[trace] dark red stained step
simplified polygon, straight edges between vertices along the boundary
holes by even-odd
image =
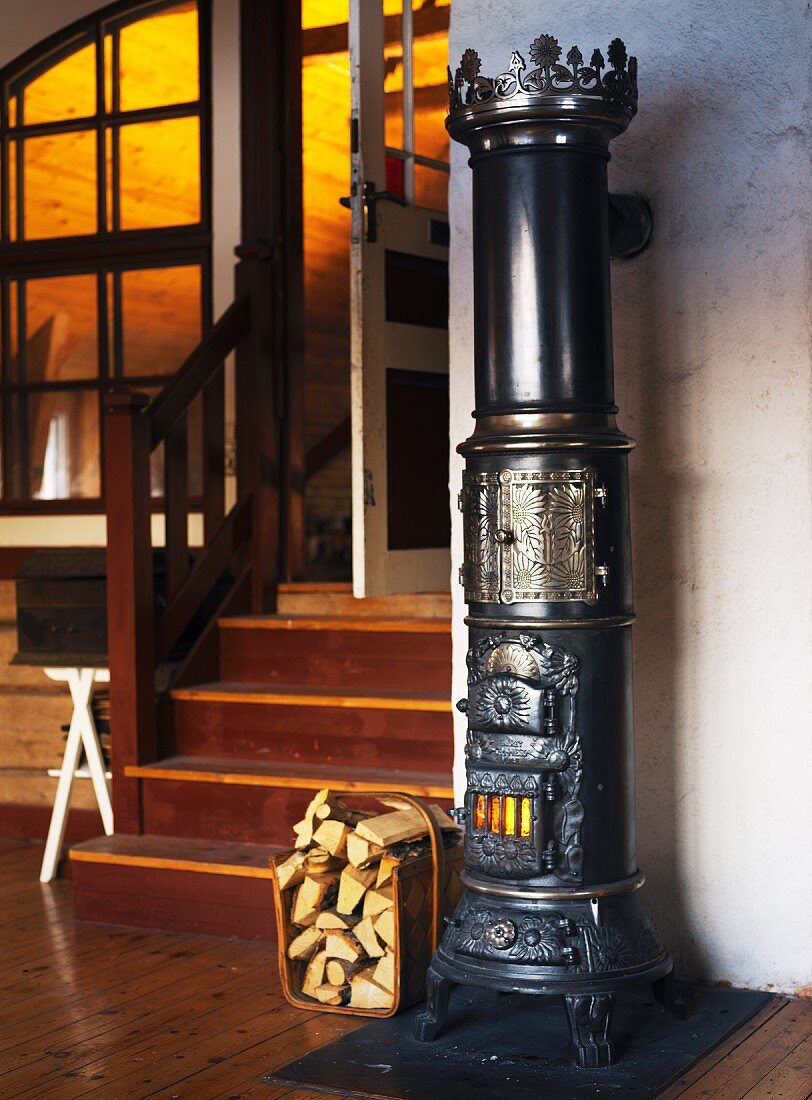
[[[174,744],[163,746],[166,754],[351,764],[369,768],[410,768],[417,762],[422,770],[449,773],[453,763],[453,727],[451,714],[420,711],[288,706],[275,706],[237,701],[173,699]]]
[[[247,939],[272,940],[276,938],[272,883],[269,879],[247,878],[224,875],[95,863],[75,862],[73,866],[74,911],[77,919],[105,923],[164,929],[218,936],[235,936]]]
[[[453,727],[451,712],[416,711],[358,707],[280,706],[243,702],[238,691],[224,700],[209,698],[172,698],[173,733],[170,743],[163,745],[163,755],[226,757],[341,763],[358,763],[368,768],[414,768],[416,756],[424,770],[450,771],[453,758]]]
[[[278,845],[284,847],[292,847],[292,825],[301,819],[314,791],[291,788],[271,788],[163,780],[146,780],[142,782],[145,832],[157,835],[194,838],[205,837],[216,840]],[[451,806],[451,801],[433,798],[429,800],[447,808]],[[364,796],[358,795],[359,805]]]
[[[220,679],[237,682],[292,683],[345,689],[364,688],[385,691],[418,691],[449,693],[451,681],[451,631],[436,632],[329,629],[272,629],[237,627],[220,624]]]

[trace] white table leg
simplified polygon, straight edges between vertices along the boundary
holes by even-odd
[[[79,714],[83,745],[105,833],[108,836],[113,834],[113,814],[109,788],[106,777],[103,756],[92,712],[92,699],[95,682],[102,680],[109,680],[109,674],[105,675],[107,670],[80,669],[72,670],[71,677],[68,682],[75,709]]]
[[[70,726],[56,793],[40,876],[40,882],[51,882],[55,876],[62,848],[71,792],[81,752],[83,746],[106,836],[113,834],[113,812],[101,748],[92,712],[92,699],[95,682],[109,682],[109,670],[86,668],[61,669],[47,668],[45,672],[51,679],[68,683],[73,706]]]
[[[64,835],[71,792],[82,746],[82,733],[79,713],[74,709],[71,721],[61,768],[40,874],[40,882],[46,883],[53,880],[60,857]]]

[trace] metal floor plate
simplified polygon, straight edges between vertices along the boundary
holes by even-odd
[[[542,1100],[573,1100],[581,1096],[654,1098],[770,1001],[772,994],[683,984],[678,988],[688,1007],[688,1018],[680,1022],[664,1011],[645,990],[618,995],[613,1032],[620,1061],[612,1069],[582,1070],[575,1068],[563,1003],[554,999],[457,987],[452,994],[447,1028],[434,1043],[422,1044],[412,1038],[412,1025],[417,1007],[388,1020],[374,1021],[339,1040],[292,1063],[265,1080],[267,1084],[300,1086],[330,1095],[391,1100]]]

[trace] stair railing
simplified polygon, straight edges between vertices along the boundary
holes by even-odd
[[[160,671],[218,583],[225,578],[250,584],[252,611],[262,611],[279,548],[269,545],[269,525],[256,515],[268,480],[267,423],[251,401],[251,394],[264,389],[256,375],[267,366],[257,348],[257,329],[263,330],[262,319],[253,318],[251,289],[239,295],[161,392],[150,402],[143,394],[110,391],[105,400],[104,486],[107,523],[107,599],[112,745],[113,800],[116,832],[143,832],[140,781],[126,776],[126,766],[153,763],[158,757],[158,704]],[[201,399],[203,431],[202,548],[189,550],[190,493],[188,447],[190,406]],[[237,500],[226,515],[225,442],[225,360],[235,354],[235,433],[237,453]],[[162,588],[156,601],[155,564],[153,513],[156,503],[151,491],[151,454],[164,444],[163,491],[164,522]]]

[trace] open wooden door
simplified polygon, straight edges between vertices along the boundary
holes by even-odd
[[[448,299],[447,138],[443,126],[448,6],[404,0],[404,10],[385,15],[395,6],[388,0],[351,0],[349,41],[352,82],[351,155],[352,160],[351,341],[353,525],[353,583],[356,597],[446,589],[450,581],[450,517],[448,479]]]

